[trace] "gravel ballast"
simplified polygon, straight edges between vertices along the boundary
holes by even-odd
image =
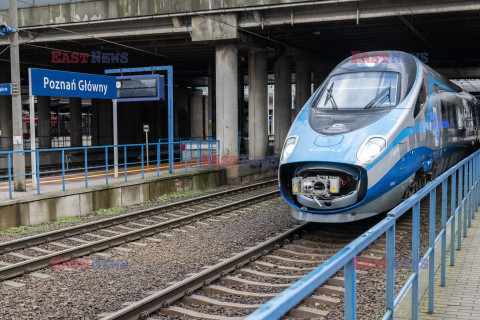
[[[63,270],[44,269],[39,271],[52,277],[48,279],[35,279],[28,277],[20,277],[12,280],[27,284],[19,289],[0,285],[2,300],[0,311],[0,319],[93,319],[101,313],[115,311],[121,308],[123,303],[129,301],[136,301],[144,297],[149,291],[163,289],[169,282],[183,280],[187,274],[200,271],[203,266],[216,264],[219,259],[229,258],[233,255],[297,224],[290,214],[290,209],[281,198],[276,198],[242,210],[240,213],[232,215],[227,219],[217,218],[213,221],[205,220],[206,224],[194,224],[195,229],[187,227],[172,230],[168,236],[157,236],[162,242],[155,242],[140,238],[137,244],[129,244],[122,246],[132,250],[128,252],[112,249],[102,252],[110,255],[110,259],[122,260],[127,259],[129,267],[113,269],[89,269]]]

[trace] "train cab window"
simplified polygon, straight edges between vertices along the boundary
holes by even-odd
[[[415,106],[414,111],[414,118],[416,118],[419,114],[423,107],[426,101],[427,95],[426,97],[425,83],[423,83],[419,92]]]
[[[394,107],[398,104],[400,89],[400,74],[393,72],[379,72],[373,71],[371,72],[359,72],[340,74],[331,77],[321,93],[315,100],[313,105],[318,109],[331,109],[335,110],[350,109],[360,109],[389,108]]]

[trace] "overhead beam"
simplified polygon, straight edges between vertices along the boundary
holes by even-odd
[[[265,13],[263,21],[259,22],[250,17],[248,20],[239,20],[239,26],[243,28],[261,27],[263,25],[283,25],[287,24],[294,25],[309,23],[332,22],[336,21],[357,20],[357,6],[349,5],[351,6],[340,6],[340,9],[331,9],[311,7],[307,10],[300,8],[294,11],[279,10]],[[480,10],[480,3],[477,1],[467,1],[443,3],[414,4],[395,6],[377,6],[386,3],[380,0],[377,5],[371,4],[371,7],[360,7],[358,13],[358,18],[361,24],[361,19],[383,18],[400,15],[413,16],[411,15],[434,14],[440,14],[456,12],[468,12]]]
[[[180,14],[184,20],[184,24],[174,23],[171,18],[177,14],[163,14],[159,15],[130,17],[115,19],[105,19],[85,21],[79,21],[62,24],[46,24],[39,21],[30,21],[31,17],[26,22],[39,24],[40,25],[20,28],[21,32],[31,31],[30,37],[25,34],[22,42],[55,42],[87,39],[153,35],[184,33],[189,36],[192,17],[215,13],[230,13],[250,11],[254,12],[262,10],[261,19],[251,14],[238,14],[238,27],[245,29],[266,26],[291,24],[295,25],[311,23],[357,20],[357,1],[343,0],[327,1],[298,2],[290,4],[253,7],[231,8],[201,12],[191,12]],[[359,16],[360,22],[365,19],[382,18],[400,15],[442,14],[456,12],[468,12],[480,10],[480,3],[476,1],[455,1],[439,3],[421,3],[410,1],[409,3],[398,6],[386,6],[384,1],[378,0],[374,2],[368,2],[368,7],[364,7],[364,2],[360,0]],[[0,39],[0,45],[8,45],[8,40]],[[37,7],[40,12],[42,7]]]

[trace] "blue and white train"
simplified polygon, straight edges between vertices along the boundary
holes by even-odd
[[[331,223],[347,222],[367,218],[389,210],[477,148],[479,140],[479,101],[411,55],[403,52],[386,51],[378,53],[367,53],[360,57],[348,57],[336,67],[300,111],[287,136],[281,156],[279,170],[279,183],[283,198],[293,207],[293,215],[297,220]]]

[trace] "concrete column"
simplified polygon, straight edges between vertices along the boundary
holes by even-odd
[[[319,89],[317,88],[321,85],[328,75],[328,68],[323,64],[319,61],[312,62],[313,76],[314,90]]]
[[[291,62],[289,56],[283,55],[275,62],[274,69],[274,133],[275,137],[274,152],[276,155],[280,155],[286,137],[291,124],[292,103],[291,80],[291,67],[290,69]]]
[[[297,57],[295,65],[295,111],[293,115],[294,119],[300,111],[311,95],[311,73],[310,64],[308,58],[304,57]]]
[[[70,116],[70,131],[71,147],[82,147],[82,98],[69,98]]]
[[[51,119],[50,100],[50,96],[37,96],[37,103],[38,125],[38,134],[39,148],[42,149],[51,148]]]
[[[203,98],[203,92],[200,90],[195,90],[191,96],[191,109],[190,113],[191,129],[191,137],[203,137],[204,133],[203,128],[204,117]]]
[[[98,145],[113,145],[113,106],[111,100],[107,100],[101,99],[98,104]]]
[[[92,116],[91,121],[91,136],[92,146],[97,146],[99,141],[98,123],[99,117],[98,119],[99,113],[99,100],[97,99],[91,99],[91,112]]]
[[[268,135],[268,82],[267,59],[267,54],[265,50],[258,50],[254,49],[249,52],[248,61],[249,92],[248,105],[248,133],[249,139],[248,148],[250,157],[265,157],[267,153]]]
[[[238,156],[238,66],[237,49],[235,45],[231,43],[218,43],[216,46],[216,57],[215,61],[216,65],[215,69],[216,79],[216,136],[220,143],[220,156]]]

